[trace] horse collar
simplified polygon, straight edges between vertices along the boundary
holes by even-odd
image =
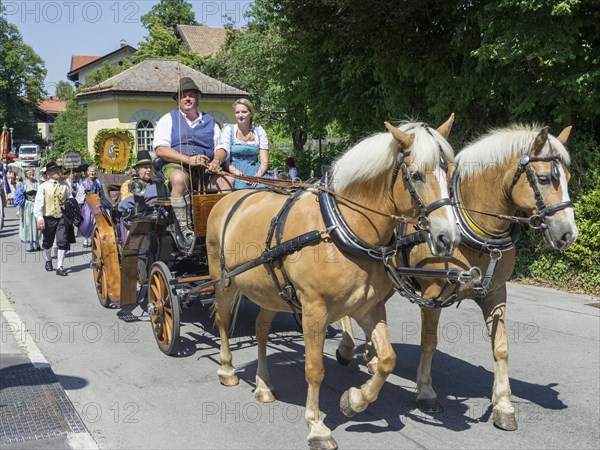
[[[499,250],[503,252],[513,248],[520,235],[520,227],[518,223],[513,223],[509,229],[501,235],[497,235],[485,230],[480,226],[471,218],[463,201],[460,189],[460,171],[457,166],[452,176],[450,186],[450,195],[454,212],[461,235],[461,242],[474,249],[480,251],[490,252],[494,250]]]

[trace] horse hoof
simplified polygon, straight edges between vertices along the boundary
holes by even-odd
[[[345,391],[340,399],[340,411],[347,417],[351,417],[355,415],[356,413],[357,412],[352,409],[350,402],[349,391],[349,390]]]
[[[335,440],[331,437],[327,438],[320,437],[310,438],[308,443],[311,450],[337,450],[338,446]]]
[[[238,384],[239,382],[237,375],[227,375],[229,376],[223,375],[219,375],[219,380],[222,385],[227,386],[234,386]]]
[[[337,351],[336,349],[336,358],[339,364],[343,366],[348,366],[351,362],[351,360],[349,360],[342,356],[338,349]]]
[[[436,400],[438,399],[427,399],[423,398],[417,400],[417,407],[421,412],[430,414],[435,413],[439,413],[443,411],[443,407],[441,403]]]
[[[514,413],[503,413],[498,410],[493,410],[493,422],[495,426],[503,430],[508,431],[514,431],[518,429],[518,424],[517,426],[516,418]]]
[[[260,392],[256,392],[255,394],[255,398],[257,402],[264,403],[271,403],[275,401],[276,399],[272,391],[262,391]]]

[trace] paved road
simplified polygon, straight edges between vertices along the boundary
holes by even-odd
[[[68,277],[62,278],[44,271],[40,253],[26,253],[19,247],[14,208],[8,208],[7,228],[0,232],[1,260],[1,288],[4,294],[2,330],[2,361],[6,363],[24,358],[34,362],[38,368],[51,367],[46,384],[55,376],[85,427],[83,431],[75,424],[64,434],[91,435],[93,441],[43,437],[6,448],[76,448],[96,445],[102,448],[184,448],[281,449],[305,448],[307,430],[303,420],[306,390],[302,339],[289,315],[278,316],[269,347],[270,372],[279,399],[269,406],[256,403],[252,395],[257,357],[252,335],[256,308],[251,304],[244,305],[233,343],[233,355],[241,383],[235,388],[223,388],[216,379],[219,340],[208,310],[198,307],[184,310],[181,355],[167,358],[157,349],[147,317],[140,308],[118,311],[101,308],[96,298],[89,267],[90,255],[78,242],[67,258]],[[415,371],[418,363],[419,309],[398,297],[389,302],[389,320],[398,363],[377,401],[366,411],[348,420],[338,410],[339,397],[348,387],[360,385],[369,376],[359,357],[348,367],[338,366],[334,354],[340,335],[332,326],[325,354],[326,377],[321,393],[322,410],[327,414],[326,421],[341,449],[378,448],[598,448],[600,441],[600,309],[590,305],[599,299],[552,290],[511,284],[507,326],[510,339],[510,376],[520,430],[506,433],[492,426],[490,400],[493,370],[490,346],[478,308],[470,301],[449,309],[442,314],[439,351],[434,358],[434,386],[447,409],[434,417],[422,414],[414,406]],[[23,355],[21,341],[29,339],[30,344]],[[25,403],[9,398],[13,409]],[[4,403],[0,418],[7,419]]]

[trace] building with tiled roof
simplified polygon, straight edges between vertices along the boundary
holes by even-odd
[[[94,86],[82,90],[76,95],[77,102],[87,105],[88,123],[88,147],[92,151],[94,139],[100,129],[110,129],[117,128],[130,130],[136,138],[136,150],[152,150],[151,145],[155,126],[160,117],[178,106],[172,96],[177,90],[178,80],[183,77],[189,77],[193,79],[201,91],[200,110],[209,113],[222,125],[235,122],[232,105],[235,99],[248,96],[247,92],[212,78],[173,59],[146,59],[138,64]]]
[[[54,123],[58,114],[66,110],[66,106],[67,102],[57,97],[47,97],[37,102],[34,115],[38,131],[41,137],[48,146],[53,140],[52,132]]]
[[[85,77],[92,72],[100,68],[104,62],[113,65],[122,66],[126,59],[131,59],[137,51],[137,49],[127,44],[122,40],[118,49],[103,56],[72,55],[71,60],[71,65],[70,70],[67,74],[67,79],[75,83],[77,86],[85,83]]]
[[[218,52],[225,42],[227,35],[227,29],[223,28],[214,28],[203,26],[177,25],[175,33],[187,46],[192,51],[202,57],[211,56]]]

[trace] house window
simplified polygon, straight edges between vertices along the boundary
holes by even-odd
[[[138,151],[143,150],[152,151],[152,145],[154,134],[154,126],[151,121],[146,120],[142,120],[137,123],[136,130],[137,145]]]

